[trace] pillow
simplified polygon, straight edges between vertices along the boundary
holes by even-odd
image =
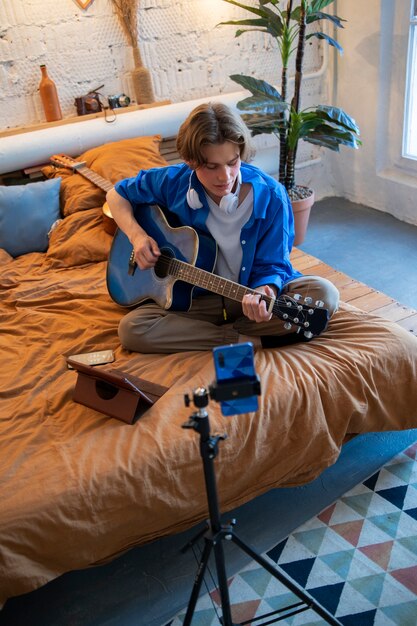
[[[2,265],[13,261],[13,257],[9,254],[6,251],[6,250],[0,248],[0,265]]]
[[[61,179],[59,178],[54,180],[50,180],[14,186],[0,186],[0,248],[4,248],[10,255],[14,257],[31,252],[45,252],[48,247],[48,234],[53,224],[59,217],[59,198]]]
[[[73,214],[61,221],[51,234],[49,247],[45,257],[49,265],[54,268],[75,266],[99,262],[107,260],[113,238],[102,228],[102,210],[96,208]]]
[[[136,175],[140,170],[167,165],[167,161],[160,155],[159,148],[161,137],[160,135],[133,138],[112,142],[87,150],[75,160],[82,161],[92,171],[113,184],[124,178]],[[98,207],[104,205],[106,192],[79,174],[68,175],[70,171],[62,168],[55,169],[48,166],[41,171],[48,177],[62,176],[61,209],[64,216],[72,214],[78,211]]]

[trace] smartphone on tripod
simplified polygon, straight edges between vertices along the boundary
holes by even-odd
[[[225,416],[258,411],[258,396],[260,392],[260,386],[259,379],[255,371],[253,346],[251,342],[246,342],[217,347],[213,349],[213,355],[216,377],[216,385],[215,394],[219,399],[222,412]]]

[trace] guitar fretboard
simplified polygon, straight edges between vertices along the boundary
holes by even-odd
[[[158,261],[159,267],[164,270],[164,274],[167,274],[192,285],[206,289],[211,292],[238,302],[242,302],[243,298],[246,294],[258,294],[257,290],[246,287],[226,278],[222,277],[170,256],[162,254]],[[310,326],[310,322],[308,318],[313,314],[313,310],[296,302],[291,298],[284,295],[279,296],[275,298],[262,294],[261,299],[265,301],[267,308],[273,303],[271,313],[284,321],[289,319],[291,314],[291,321],[307,330]]]
[[[174,258],[166,257],[168,264],[168,274],[184,281],[217,294],[225,296],[233,300],[241,301],[246,293],[253,293],[253,290],[244,287],[228,279],[223,278],[217,275]]]
[[[107,192],[113,188],[113,184],[105,179],[95,172],[84,165],[80,165],[76,167],[75,166],[74,170],[79,173],[87,179],[94,183],[96,186],[102,189]]]
[[[251,289],[207,271],[167,255],[162,254],[158,262],[159,268],[163,269],[163,273],[198,287],[204,288],[209,291],[236,301],[241,302],[246,294],[257,294],[256,290]],[[274,300],[272,311],[273,314],[284,320],[288,317],[287,312],[295,312],[298,316],[297,321],[304,325],[305,318],[304,307],[293,302],[291,299],[281,296]],[[272,298],[263,294],[260,298],[266,302],[267,307],[270,306]],[[304,327],[308,327],[308,322]]]

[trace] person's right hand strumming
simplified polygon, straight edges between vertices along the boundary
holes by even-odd
[[[132,245],[134,250],[136,263],[141,270],[153,267],[156,263],[161,253],[155,240],[146,233],[139,224],[135,218],[132,206],[128,201],[117,193],[113,187],[107,194],[106,199],[112,215],[118,226],[125,233]]]
[[[135,254],[135,260],[138,266],[142,270],[154,267],[161,253],[156,241],[151,237],[142,229],[139,230],[143,231],[136,234],[132,242]]]

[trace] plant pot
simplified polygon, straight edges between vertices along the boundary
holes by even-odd
[[[303,243],[306,233],[310,215],[311,207],[313,206],[315,198],[313,190],[310,190],[311,194],[306,197],[298,199],[292,199],[291,201],[294,218],[295,234],[294,245],[297,246]]]

